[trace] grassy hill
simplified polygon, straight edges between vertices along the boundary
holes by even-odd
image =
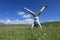
[[[60,40],[60,22],[44,22],[46,23],[41,23],[43,28],[41,31],[39,28],[34,28],[34,30],[30,30],[31,26],[32,25],[19,25],[21,24],[13,25],[15,24],[11,25],[2,25],[4,24],[0,25],[0,40]],[[3,26],[3,27],[2,28],[2,26]]]

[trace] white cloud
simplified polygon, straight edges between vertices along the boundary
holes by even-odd
[[[24,18],[27,18],[23,20],[15,19],[17,20],[8,20],[10,19],[6,20],[0,20],[0,23],[9,24],[32,24],[33,23],[33,19],[30,19],[31,15],[29,14],[26,15],[25,12],[21,11],[17,12],[18,15]]]
[[[28,14],[29,15],[23,15],[23,18],[30,18],[32,16]]]
[[[23,21],[27,24],[32,24],[33,23],[33,19],[27,19]]]
[[[29,14],[25,14],[25,12],[21,11],[17,12],[18,15],[24,18],[30,18],[32,16]]]
[[[21,20],[17,19],[15,20],[0,20],[0,23],[9,24],[32,24],[33,23],[33,19],[29,19]]]
[[[52,22],[57,20],[50,20],[47,22]]]
[[[16,13],[19,15],[24,15],[25,13],[26,12],[20,11]]]
[[[11,22],[10,20],[0,20],[0,24],[1,23],[7,24]]]

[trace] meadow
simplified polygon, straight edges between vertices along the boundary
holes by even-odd
[[[0,25],[0,40],[60,40],[60,22],[44,22],[46,23],[41,23],[43,28],[41,31],[40,28],[34,28],[33,30],[29,29],[31,28],[31,25],[25,25],[21,24],[23,25],[19,24],[14,25],[16,24],[9,25],[1,24]]]

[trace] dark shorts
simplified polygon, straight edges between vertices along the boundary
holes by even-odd
[[[34,22],[34,27],[38,27],[40,25],[36,22]]]

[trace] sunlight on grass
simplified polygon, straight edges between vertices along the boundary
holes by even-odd
[[[34,28],[34,30],[30,30],[31,25],[25,25],[23,26],[24,25],[17,26],[19,25],[15,26],[17,25],[9,25],[5,27],[4,25],[4,27],[0,27],[0,40],[60,40],[60,26],[55,26],[53,23],[52,26],[50,25],[47,26],[48,25],[44,26],[46,25],[43,25],[43,29],[41,30],[38,28]]]

